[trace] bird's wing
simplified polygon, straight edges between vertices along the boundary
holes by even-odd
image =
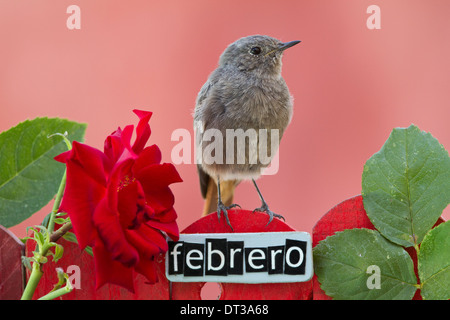
[[[197,168],[199,177],[201,193],[205,201],[203,215],[216,211],[218,198],[217,191],[217,184],[202,168],[200,164],[197,164]],[[207,99],[214,89],[214,75],[203,85],[197,97],[196,105],[194,114],[194,126],[197,126],[196,128],[198,131],[198,124],[196,125],[195,121],[202,121],[202,126],[203,128],[207,127],[207,123],[204,122],[204,116],[206,99]],[[237,185],[237,181],[231,180],[233,181],[225,181],[221,182],[221,189],[222,201],[226,206],[231,205],[233,199],[235,186]]]
[[[202,168],[200,164],[197,164],[197,168],[199,177],[201,193],[203,198],[206,198],[210,177]]]
[[[194,114],[194,128],[197,130],[202,130],[205,126],[203,115],[203,111],[204,107],[203,103],[207,97],[210,92],[213,85],[212,81],[208,80],[202,87],[197,96],[196,105]],[[197,167],[199,176],[201,193],[203,198],[206,198],[207,190],[210,178],[208,174],[203,170],[200,164],[197,164]],[[195,122],[197,121],[202,121],[201,128]],[[196,130],[196,135],[200,134]],[[196,136],[196,141],[198,138]]]
[[[214,86],[214,82],[210,80],[209,80],[205,82],[198,94],[196,102],[195,112],[196,112],[200,111],[203,107],[203,103],[210,93],[213,86]]]

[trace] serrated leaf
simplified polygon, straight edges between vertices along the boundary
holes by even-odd
[[[37,243],[40,246],[38,247],[42,247],[43,246],[45,242],[45,238],[43,234],[37,230],[34,230],[34,238]]]
[[[67,148],[61,137],[55,136],[48,139],[49,135],[59,132],[68,132],[68,137],[71,141],[76,140],[81,142],[87,125],[57,118],[38,118],[33,120],[28,120],[0,134],[0,223],[6,227],[10,227],[19,223],[32,215],[48,203],[57,192],[64,170],[64,165],[52,159],[57,155],[64,152]]]
[[[71,232],[68,232],[62,236],[65,240],[78,244],[77,238],[76,238],[75,234]],[[86,253],[92,256],[93,256],[93,252],[92,247],[88,246],[86,246],[86,248],[84,250]]]
[[[418,256],[418,272],[422,285],[421,294],[424,299],[442,300],[446,300],[450,299],[450,220],[432,229],[423,239]]]
[[[58,267],[59,268],[55,268],[56,274],[57,272],[58,283],[55,284],[53,288],[50,292],[56,291],[56,290],[60,288],[64,285],[66,284],[68,277],[67,279],[67,274],[64,272],[62,268]]]
[[[70,221],[70,218],[55,218],[54,221],[57,224],[62,225]]]
[[[69,231],[67,232],[62,236],[65,240],[78,244],[78,242],[76,237],[74,233]]]
[[[32,271],[31,260],[32,258],[27,257],[25,256],[21,256],[21,260],[23,264],[28,270]]]
[[[86,246],[86,249],[85,247],[84,251],[91,256],[93,256],[93,250],[91,246]]]
[[[41,224],[43,226],[47,228],[48,226],[49,221],[50,219],[51,213],[50,213],[46,215],[43,220]]]
[[[361,229],[349,229],[328,237],[317,245],[313,250],[315,271],[322,288],[328,296],[338,299],[410,299],[414,296],[417,281],[414,271],[413,261],[404,249],[388,241],[377,230]],[[379,285],[379,289],[371,287],[368,283],[374,275],[369,272],[375,266],[379,271]]]
[[[406,247],[417,246],[432,227],[450,201],[450,159],[448,153],[440,143],[428,133],[421,131],[414,125],[407,128],[397,128],[392,131],[388,139],[379,152],[375,153],[365,164],[362,179],[362,192],[365,209],[369,218],[379,232],[393,242]]]
[[[53,259],[53,260],[55,263],[60,259],[62,258],[64,251],[64,250],[63,246],[62,246],[58,244],[56,244],[55,249],[55,253]]]

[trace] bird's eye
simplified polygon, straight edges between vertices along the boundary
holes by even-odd
[[[254,46],[256,47],[252,47],[250,50],[250,53],[253,55],[259,55],[261,52],[262,51],[260,47]]]

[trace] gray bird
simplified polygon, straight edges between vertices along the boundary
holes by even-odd
[[[198,94],[194,115],[194,125],[196,140],[198,170],[202,194],[205,199],[204,215],[217,210],[218,219],[222,212],[231,228],[227,210],[239,205],[232,203],[235,186],[242,180],[252,180],[262,202],[261,206],[253,211],[267,212],[270,224],[274,217],[285,219],[270,210],[255,181],[261,174],[261,170],[268,166],[275,153],[284,132],[291,120],[293,112],[293,101],[286,84],[281,75],[283,52],[301,41],[282,42],[269,36],[255,35],[239,39],[227,47],[220,57],[218,67],[210,75]],[[260,155],[263,150],[268,157],[263,160]]]

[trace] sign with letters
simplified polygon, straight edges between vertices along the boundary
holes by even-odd
[[[219,282],[242,283],[257,283],[302,282],[310,280],[313,274],[311,237],[307,232],[291,232],[237,233],[181,234],[178,242],[169,241],[169,248],[166,254],[166,275],[169,281],[178,282]]]

